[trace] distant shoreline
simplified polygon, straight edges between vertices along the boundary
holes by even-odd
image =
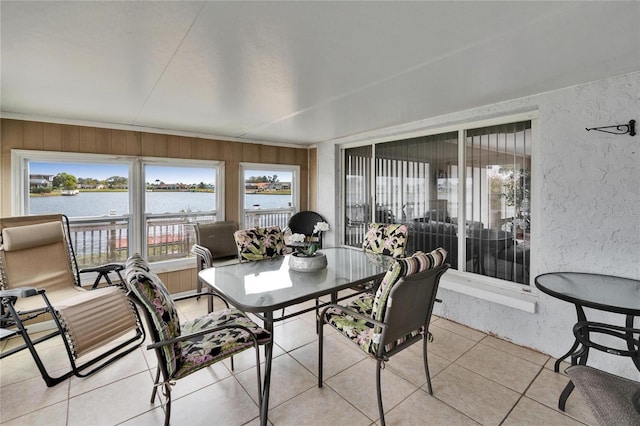
[[[149,190],[146,192],[167,193],[215,193],[215,190],[188,190],[184,191],[176,190]],[[245,194],[272,195],[291,195],[291,190],[282,190],[280,191],[245,191]],[[79,189],[79,194],[78,195],[84,192],[91,193],[109,193],[128,192],[128,189],[109,189],[105,190],[91,189]],[[29,197],[45,197],[60,196],[62,195],[60,191],[53,191],[49,193],[30,193]]]

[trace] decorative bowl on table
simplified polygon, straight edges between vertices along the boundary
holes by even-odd
[[[298,252],[292,253],[289,258],[289,269],[300,272],[312,272],[327,268],[327,257],[321,252],[316,252],[310,255]]]

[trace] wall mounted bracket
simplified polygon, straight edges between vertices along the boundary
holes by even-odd
[[[590,128],[586,128],[587,132],[593,130],[618,135],[623,135],[628,133],[631,136],[635,136],[636,132],[635,131],[635,126],[636,120],[630,120],[628,124],[626,124],[607,126]],[[603,129],[609,129],[614,127],[617,131],[609,131]]]

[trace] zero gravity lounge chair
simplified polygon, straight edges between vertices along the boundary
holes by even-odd
[[[2,358],[24,349],[29,350],[47,386],[54,386],[72,375],[86,377],[137,348],[145,337],[136,307],[127,297],[123,283],[87,291],[80,287],[79,273],[75,256],[70,240],[69,221],[65,215],[53,215],[0,218],[0,298],[2,305],[0,324],[3,338],[21,334],[25,344],[0,354]],[[59,376],[53,377],[48,373],[34,345],[59,335],[63,336],[62,340],[69,357],[71,369]],[[41,316],[54,322],[55,329],[38,338],[31,338],[28,329],[34,319]]]

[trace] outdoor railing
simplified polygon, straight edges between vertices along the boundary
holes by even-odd
[[[71,218],[71,239],[80,268],[114,262],[124,262],[130,254],[130,220],[128,216],[109,216],[97,218]],[[192,256],[191,249],[195,241],[194,223],[202,221],[215,221],[216,213],[205,214],[201,213],[188,213],[153,215],[146,216],[147,257],[150,262],[188,257]]]
[[[260,208],[258,209],[245,209],[245,216],[244,227],[248,228],[274,226],[279,226],[282,231],[288,226],[289,219],[295,211],[291,208],[277,209],[264,209]]]
[[[114,262],[124,262],[128,256],[127,247],[127,243],[129,231],[129,218],[126,216],[108,216],[110,217],[90,218],[70,218],[70,224],[71,242],[75,251],[78,264],[80,268]]]
[[[80,268],[115,262],[124,262],[130,254],[130,218],[126,216],[107,216],[103,217],[70,218],[71,241],[73,245]],[[183,258],[192,256],[191,249],[196,240],[195,235],[194,224],[198,222],[216,220],[216,212],[206,213],[197,212],[193,213],[160,214],[146,215],[146,235],[147,257],[150,262]],[[284,230],[287,226],[289,219],[293,213],[293,209],[254,209],[245,211],[245,228],[253,227],[278,226]]]

